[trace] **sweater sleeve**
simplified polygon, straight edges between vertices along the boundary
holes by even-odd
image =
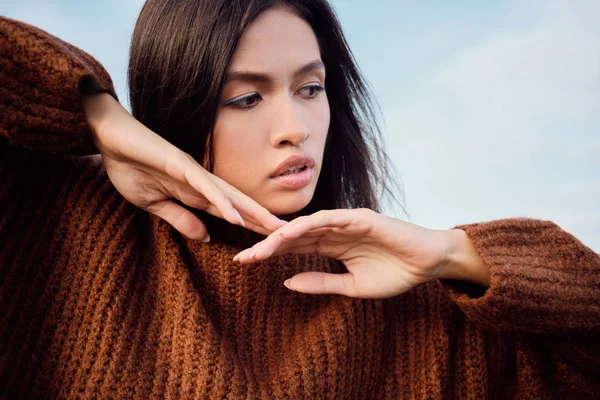
[[[471,283],[448,280],[440,281],[447,289],[451,299],[471,321],[496,330],[513,331],[537,334],[592,334],[597,337],[600,332],[600,256],[553,222],[526,218],[516,218],[464,225],[455,227],[466,232],[481,257],[490,269],[491,281],[489,289]]]
[[[0,16],[0,137],[8,139],[12,146],[37,151],[75,155],[84,155],[98,153],[88,135],[89,128],[85,118],[81,94],[82,90],[88,90],[106,92],[117,98],[109,75],[98,61],[83,51],[36,27]]]

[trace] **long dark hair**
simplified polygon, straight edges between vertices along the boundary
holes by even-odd
[[[393,190],[398,189],[393,168],[383,149],[381,132],[377,120],[369,89],[361,76],[334,12],[326,0],[148,0],[141,11],[132,38],[128,76],[131,106],[134,117],[201,163],[208,161],[209,170],[213,171],[212,132],[216,118],[226,70],[244,30],[264,11],[275,6],[285,7],[304,19],[312,28],[317,38],[327,73],[326,89],[331,111],[331,119],[321,172],[313,199],[300,214],[307,214],[323,209],[348,208],[368,208],[381,212],[382,198],[388,198],[397,201]]]

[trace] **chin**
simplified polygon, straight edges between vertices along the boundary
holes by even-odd
[[[300,190],[288,191],[272,194],[256,200],[271,213],[279,217],[296,213],[302,210],[309,204],[313,197],[315,188],[313,187],[307,187]]]

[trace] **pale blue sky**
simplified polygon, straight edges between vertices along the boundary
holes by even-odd
[[[337,0],[333,2],[360,67],[373,88],[382,109],[389,153],[402,178],[410,221],[431,228],[447,229],[459,224],[519,216],[552,220],[596,251],[600,251],[600,47],[599,0],[520,0],[443,2]],[[125,75],[129,40],[142,0],[69,1],[65,0],[0,0],[0,14],[32,23],[86,50],[102,62],[113,78],[121,99],[126,100]]]

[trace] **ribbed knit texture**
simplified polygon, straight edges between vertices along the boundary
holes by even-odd
[[[403,295],[384,300],[351,299],[341,296],[300,294],[284,288],[283,281],[302,271],[345,272],[343,264],[316,256],[283,256],[252,265],[239,265],[231,260],[246,239],[225,223],[210,223],[211,244],[185,240],[165,222],[130,205],[113,188],[98,156],[74,157],[92,153],[78,88],[83,78],[92,77],[103,90],[114,93],[107,72],[87,54],[32,26],[0,17],[0,398],[201,399],[536,399],[557,398],[592,399],[600,394],[600,256],[552,222],[517,218],[461,226],[465,230],[491,271],[491,286],[487,290],[465,282],[435,281],[417,287]]]

